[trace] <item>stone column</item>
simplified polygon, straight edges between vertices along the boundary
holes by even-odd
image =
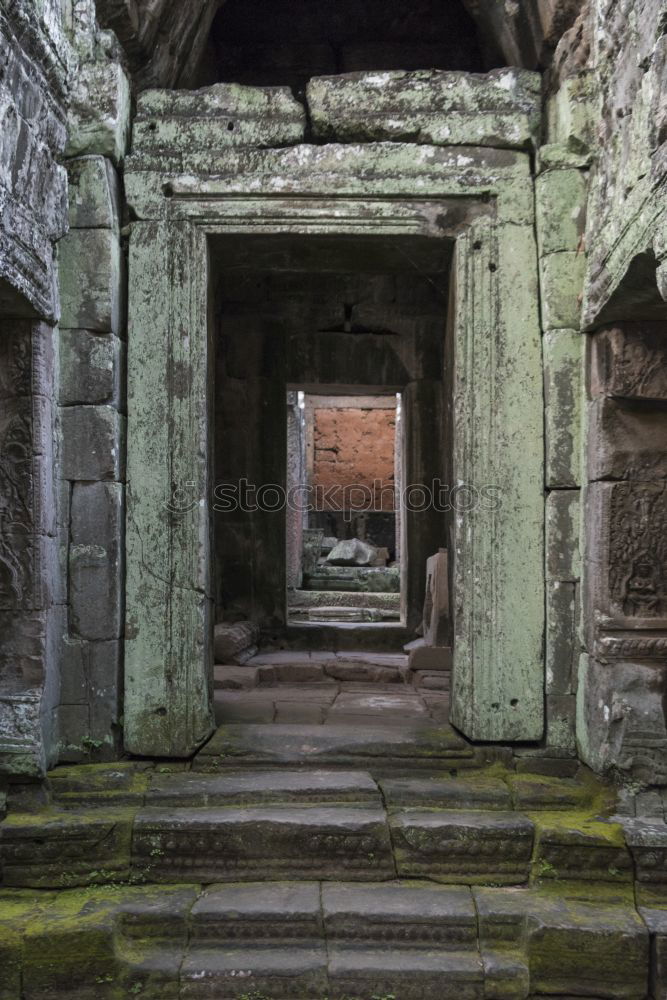
[[[129,292],[127,527],[126,535],[127,575],[125,662],[125,746],[131,753],[182,758],[193,753],[211,731],[212,605],[209,505],[210,350],[207,311],[208,261],[206,236],[191,223],[139,223],[132,227]]]
[[[541,739],[544,723],[544,584],[543,539],[544,521],[542,364],[538,310],[536,246],[532,227],[504,224],[495,230],[482,220],[458,239],[455,266],[456,319],[454,332],[453,445],[454,520],[454,660],[451,719],[470,739],[524,741]]]

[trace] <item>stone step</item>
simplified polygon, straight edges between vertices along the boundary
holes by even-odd
[[[521,814],[497,811],[490,812],[478,811],[413,810],[390,815],[390,822],[395,861],[399,877],[428,877],[451,883],[512,885],[526,883],[530,875],[534,836],[534,822]]]
[[[132,845],[133,870],[150,882],[198,881],[203,882],[255,880],[259,875],[267,879],[338,879],[385,880],[394,877],[395,871],[389,832],[384,811],[378,808],[338,806],[320,807],[257,806],[244,808],[199,809],[149,808],[140,811],[135,818]]]
[[[474,749],[447,724],[436,726],[411,721],[402,727],[334,724],[324,726],[308,725],[267,726],[259,724],[231,724],[221,727],[193,760],[193,770],[219,772],[223,768],[245,766],[263,767],[272,766],[360,767],[374,773],[390,773],[397,768],[446,771],[452,768],[479,766],[495,753]]]
[[[119,886],[50,893],[0,892],[0,937],[3,961],[0,965],[0,991],[5,999],[117,1000],[119,996],[144,996],[149,1000],[180,1000],[182,996],[263,1000],[339,1000],[383,998],[525,1000],[539,996],[604,998],[608,1000],[647,1000],[649,974],[656,983],[663,952],[651,953],[649,931],[635,908],[631,887],[577,885],[565,882],[539,888],[466,888],[390,880],[386,883],[250,883],[209,886]],[[654,910],[651,926],[661,930],[662,911]]]
[[[169,775],[156,774],[152,778],[144,799],[146,805],[160,807],[204,807],[291,803],[300,804],[349,803],[382,806],[382,800],[378,786],[366,771],[286,770],[254,771],[215,775],[196,773]]]

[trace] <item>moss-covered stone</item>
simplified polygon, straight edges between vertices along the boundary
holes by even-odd
[[[130,872],[130,847],[134,813],[130,810],[97,810],[64,812],[53,809],[37,813],[10,813],[2,825],[0,841],[0,856],[3,866],[3,885],[17,887],[56,888],[107,883],[126,880]]]

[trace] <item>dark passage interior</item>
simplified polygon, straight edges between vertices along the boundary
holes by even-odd
[[[287,625],[288,589],[296,590],[295,566],[303,552],[303,536],[295,541],[289,498],[301,476],[295,468],[295,429],[307,404],[350,427],[357,421],[384,427],[402,456],[399,475],[403,492],[417,489],[417,510],[407,510],[398,533],[395,514],[373,498],[371,513],[361,521],[328,511],[315,512],[303,529],[330,532],[338,539],[366,534],[385,553],[401,593],[400,606],[392,605],[410,628],[422,619],[426,559],[448,543],[445,515],[422,497],[438,478],[446,481],[448,445],[443,432],[445,335],[451,246],[445,239],[366,237],[258,236],[212,241],[215,287],[215,503],[214,507],[215,587],[218,621],[252,620],[267,630]],[[359,438],[355,477],[372,473],[377,456]],[[402,428],[395,438],[397,415]]]
[[[368,70],[395,70],[440,69],[482,72],[492,67],[483,58],[473,20],[460,0],[368,0],[261,0],[227,0],[216,16],[202,68],[200,86],[221,82],[235,82],[261,86],[285,85],[300,91],[310,77]]]
[[[402,450],[401,445],[401,402],[399,393],[327,395],[288,390],[287,430],[288,452],[287,561],[288,611],[290,620],[366,622],[399,621],[401,617],[400,571]]]

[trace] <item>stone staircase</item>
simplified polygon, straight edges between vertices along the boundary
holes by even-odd
[[[449,727],[225,725],[188,765],[139,762],[59,768],[49,776],[46,800],[15,793],[0,831],[0,999],[5,1000],[152,998],[213,998],[223,1000],[526,1000],[538,997],[642,1000],[666,996],[659,958],[667,932],[667,910],[658,887],[638,908],[635,893],[651,870],[659,882],[667,854],[635,833],[632,847],[612,817],[612,794],[585,771],[569,778],[530,773],[504,748],[473,748]]]

